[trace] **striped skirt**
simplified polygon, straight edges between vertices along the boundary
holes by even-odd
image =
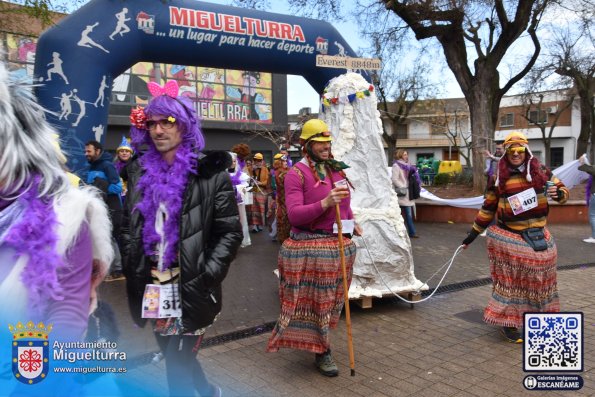
[[[334,236],[304,233],[292,234],[281,246],[278,259],[280,281],[279,294],[281,306],[281,312],[268,343],[267,351],[271,352],[278,351],[280,347],[304,350],[320,354],[330,348],[330,339],[329,330],[336,327],[344,304],[343,280],[338,247],[338,238]],[[349,285],[351,281],[353,263],[355,260],[356,246],[350,239],[345,237],[344,242],[345,261]]]
[[[246,206],[247,217],[249,225],[254,225],[263,226],[265,223],[265,211],[268,195],[264,194],[259,191],[255,191],[253,194],[253,204]]]
[[[526,243],[520,235],[503,229],[497,226],[488,227],[487,238],[487,244],[490,269],[493,285],[492,295],[484,312],[484,321],[490,324],[501,326],[523,328],[523,313],[528,312],[560,312],[560,307],[557,288],[556,264],[557,260],[557,248],[549,231],[545,228],[545,236],[548,246],[547,250],[536,252]]]

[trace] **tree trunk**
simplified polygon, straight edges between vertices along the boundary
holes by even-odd
[[[551,139],[544,139],[543,141],[544,145],[544,149],[545,153],[544,152],[545,165],[549,168],[551,168]]]
[[[396,150],[396,141],[397,141],[395,137],[397,135],[389,136],[388,134],[384,133],[384,137],[387,144],[387,158],[388,166],[392,166],[395,152]],[[396,134],[396,132],[393,133]]]
[[[594,152],[593,147],[593,134],[595,134],[593,111],[595,105],[592,97],[590,97],[588,90],[583,91],[579,89],[579,99],[581,114],[581,124],[580,133],[577,142],[577,151],[574,155],[578,158],[583,154],[588,152],[589,146],[589,138],[591,138],[591,152]],[[591,153],[589,159],[593,164],[595,153]]]
[[[483,151],[488,148],[489,139],[493,139],[494,131],[494,126],[493,107],[494,99],[489,81],[479,82],[472,88],[468,102],[469,105],[472,139],[473,186],[475,191],[480,192],[484,192],[487,180],[484,174],[485,163]]]

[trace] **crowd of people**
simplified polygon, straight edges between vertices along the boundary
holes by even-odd
[[[239,249],[251,245],[250,235],[267,229],[271,238],[281,242],[278,258],[280,315],[265,349],[273,353],[284,347],[312,352],[317,369],[325,376],[337,376],[339,372],[331,351],[330,330],[336,327],[345,302],[341,265],[346,266],[349,286],[357,250],[351,237],[363,234],[351,211],[351,185],[344,171],[350,166],[333,158],[331,132],[325,121],[314,119],[305,122],[300,134],[301,155],[294,165],[286,150],[273,155],[271,169],[262,153],[253,153],[247,144],[234,145],[229,152],[215,151],[204,153],[205,143],[194,105],[174,91],[149,82],[153,99],[143,108],[137,107],[131,111],[131,139],[122,138],[115,159],[95,140],[84,145],[89,169],[82,188],[68,181],[62,153],[56,149],[54,133],[34,99],[9,81],[5,68],[0,66],[0,96],[0,111],[7,121],[0,131],[0,259],[0,294],[4,319],[8,309],[54,324],[54,328],[67,330],[69,339],[83,338],[89,315],[96,306],[96,287],[107,276],[109,281],[125,278],[131,317],[140,328],[150,324],[165,360],[168,386],[171,396],[219,396],[222,390],[207,379],[196,356],[206,329],[214,322],[222,307],[222,283]],[[487,166],[488,185],[483,205],[462,245],[466,247],[487,228],[487,246],[494,291],[484,313],[484,322],[501,327],[504,337],[511,342],[522,341],[523,312],[560,310],[556,279],[557,250],[547,226],[548,198],[563,204],[569,197],[568,188],[532,155],[525,135],[517,132],[509,134]],[[399,148],[393,157],[392,179],[410,238],[417,238],[412,211],[413,200],[412,185],[420,184],[417,169],[409,164],[407,151]],[[595,193],[591,193],[592,175],[587,195],[593,235],[584,241],[595,243]],[[336,231],[337,215],[346,224],[340,244]],[[159,306],[155,297],[166,296],[174,305]],[[585,163],[582,168],[594,176],[593,167]]]

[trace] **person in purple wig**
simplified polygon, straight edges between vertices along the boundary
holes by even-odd
[[[595,189],[593,186],[593,181],[595,174],[595,166],[588,164],[588,162],[585,155],[580,157],[580,165],[578,169],[585,172],[589,174],[589,178],[586,185],[586,189],[585,193],[586,199],[586,203],[588,207],[588,212],[589,220],[591,228],[591,237],[583,239],[584,242],[589,243],[595,243]]]
[[[220,395],[222,389],[209,383],[197,359],[196,354],[206,328],[213,323],[221,308],[221,285],[242,241],[242,233],[234,190],[227,170],[231,165],[231,158],[227,152],[212,152],[206,155],[201,152],[205,145],[196,111],[189,100],[179,96],[177,82],[171,80],[162,87],[152,81],[147,85],[153,97],[144,110],[138,107],[131,112],[131,144],[138,156],[127,167],[128,188],[122,237],[122,256],[131,313],[138,326],[144,326],[148,317],[152,319],[153,330],[165,358],[167,380],[171,396],[194,396],[196,391],[202,396]],[[150,292],[168,295],[170,304],[166,307],[150,308]]]

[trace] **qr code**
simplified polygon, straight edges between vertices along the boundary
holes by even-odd
[[[525,339],[524,348],[524,371],[560,371],[571,372],[583,370],[583,313],[525,313],[524,318]]]

